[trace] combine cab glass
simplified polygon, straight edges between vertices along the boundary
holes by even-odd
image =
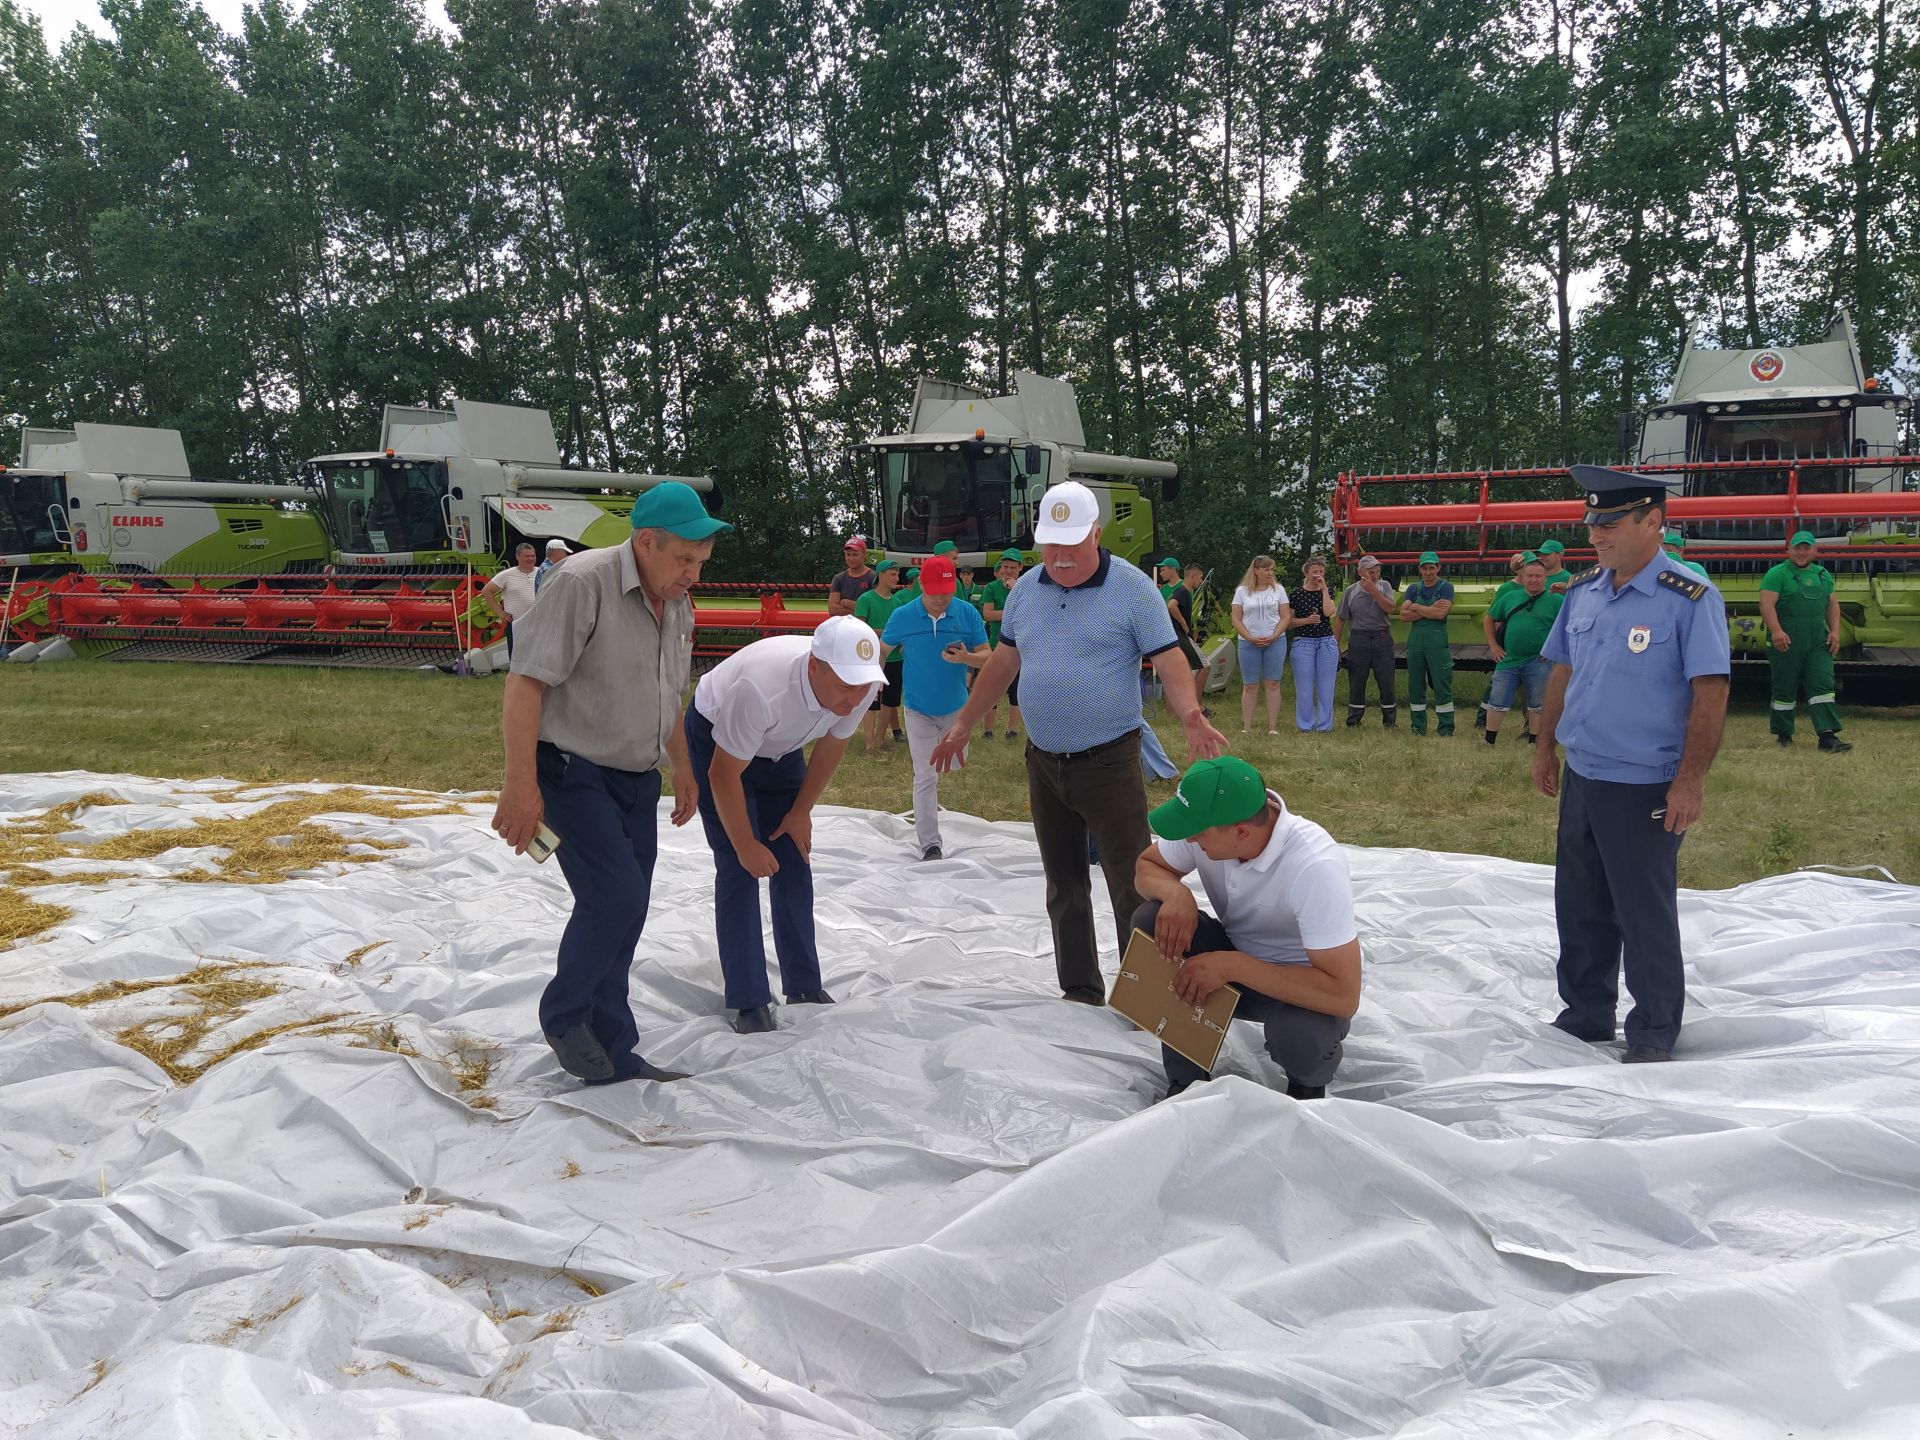
[[[996,397],[976,387],[925,378],[918,380],[907,431],[874,438],[849,452],[849,464],[868,489],[875,506],[874,540],[893,558],[911,562],[924,557],[942,542],[953,541],[963,563],[988,570],[1001,550],[1011,547],[1033,553],[1034,508],[1048,486],[1069,478],[1086,484],[1099,499],[1104,546],[1135,564],[1150,561],[1154,543],[1154,502],[1143,487],[1155,481],[1161,498],[1171,500],[1178,492],[1178,467],[1169,462],[1107,454],[1087,449],[1072,385],[1025,371],[1016,373],[1014,393]]]
[[[0,475],[0,562],[12,566],[28,566],[34,556],[43,557],[68,549],[64,533],[64,493],[60,475],[28,474],[12,471]]]
[[[450,544],[446,501],[449,495],[444,462],[375,458],[362,458],[340,462],[318,462],[312,472],[323,497],[320,510],[333,549],[344,554],[409,556],[448,550]]]

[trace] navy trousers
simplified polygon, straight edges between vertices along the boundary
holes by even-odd
[[[1266,1050],[1292,1081],[1304,1086],[1324,1086],[1332,1079],[1343,1057],[1343,1042],[1350,1029],[1350,1020],[1305,1008],[1244,988],[1231,986],[1240,992],[1233,1018],[1263,1024]],[[1236,949],[1220,920],[1202,911],[1187,955]],[[1174,1094],[1211,1075],[1181,1053],[1163,1045],[1163,1064]],[[1159,901],[1146,901],[1134,913],[1130,926],[1152,936],[1161,906]]]
[[[1558,986],[1565,1008],[1556,1023],[1585,1036],[1610,1038],[1614,1032],[1620,973],[1635,1003],[1624,1024],[1627,1044],[1671,1051],[1678,1037],[1684,1003],[1684,974],[1677,913],[1677,858],[1682,836],[1663,829],[1667,785],[1602,782],[1583,778],[1569,766],[1563,766],[1556,855],[1555,904],[1559,941]]]
[[[823,989],[815,937],[811,870],[790,836],[770,843],[768,837],[788,815],[803,785],[806,767],[803,749],[775,759],[752,759],[740,775],[752,834],[772,850],[781,867],[769,880],[775,944],[784,996],[810,994]],[[700,786],[699,812],[715,861],[715,927],[724,979],[726,1008],[737,1010],[754,1008],[772,1002],[761,923],[759,881],[742,867],[713,802],[709,775],[715,749],[712,724],[690,703],[684,717],[691,766]]]
[[[657,850],[657,806],[661,789],[660,773],[613,770],[541,742],[537,754],[537,776],[545,808],[545,821],[563,840],[554,856],[574,896],[574,906],[560,942],[555,976],[543,992],[538,1011],[543,1032],[557,1036],[585,1020],[621,1074],[638,1072],[637,1027],[628,999],[629,972],[647,915]]]

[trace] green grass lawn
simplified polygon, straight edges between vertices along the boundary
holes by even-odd
[[[9,772],[81,769],[180,778],[223,776],[244,781],[328,780],[443,790],[491,790],[499,784],[498,681],[396,673],[78,661],[54,666],[0,666],[0,766]],[[1920,882],[1920,826],[1912,821],[1913,796],[1920,787],[1920,710],[1847,710],[1851,755],[1819,755],[1802,716],[1800,741],[1790,752],[1777,748],[1767,730],[1764,691],[1742,684],[1709,785],[1705,815],[1681,851],[1682,884],[1713,889],[1811,864],[1885,867],[1904,882]],[[1490,853],[1539,863],[1552,861],[1555,805],[1533,792],[1527,776],[1530,751],[1509,734],[1492,750],[1469,727],[1484,675],[1460,674],[1461,732],[1450,740],[1411,737],[1404,728],[1384,733],[1373,714],[1362,730],[1307,737],[1291,731],[1291,692],[1280,737],[1238,734],[1238,687],[1209,699],[1235,750],[1261,768],[1295,811],[1319,821],[1344,843]],[[942,780],[942,804],[993,819],[1026,819],[1028,812],[1021,746],[998,738],[977,743],[967,770]],[[868,757],[857,740],[826,800],[836,804],[901,811],[910,807],[910,767],[904,744]],[[1184,741],[1155,707],[1155,720],[1177,763],[1185,763]],[[1171,785],[1148,787],[1159,798]]]

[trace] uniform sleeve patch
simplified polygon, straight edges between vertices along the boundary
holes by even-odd
[[[1691,579],[1671,570],[1661,571],[1657,579],[1658,584],[1679,592],[1692,601],[1699,601],[1707,591],[1707,584],[1697,579]]]

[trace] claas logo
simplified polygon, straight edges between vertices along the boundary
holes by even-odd
[[[163,517],[156,515],[114,515],[110,521],[115,528],[138,528],[163,526],[165,522]]]

